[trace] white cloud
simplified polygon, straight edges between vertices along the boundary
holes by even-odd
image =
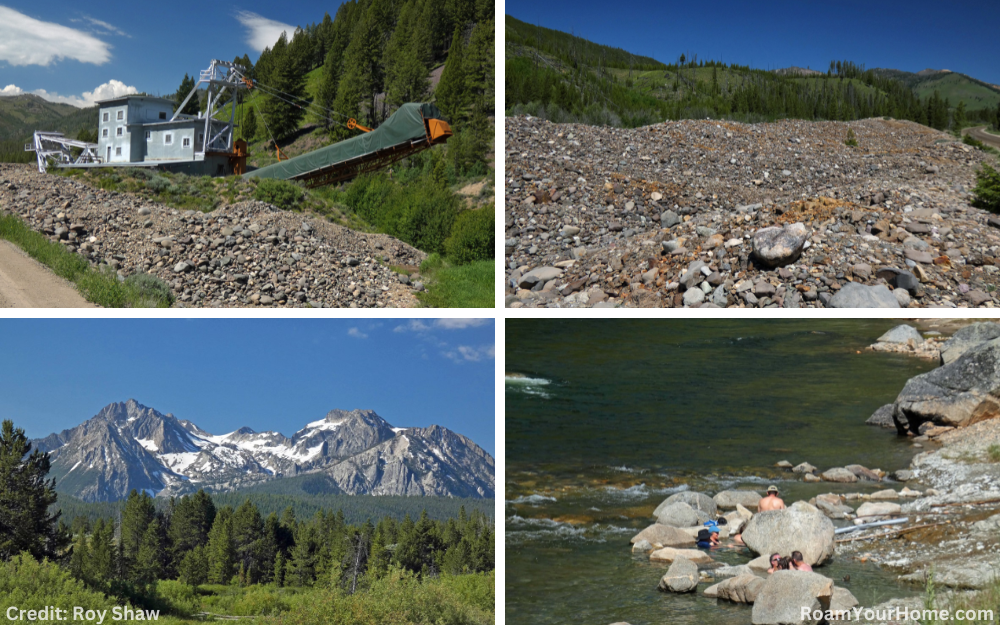
[[[81,62],[101,65],[111,60],[110,45],[85,32],[50,22],[44,22],[30,17],[8,7],[0,6],[0,61],[4,61],[14,66],[38,65],[47,66],[58,60],[73,59]]]
[[[444,356],[459,363],[464,362],[478,362],[495,359],[495,345],[482,346],[477,348],[470,346],[461,345],[454,349],[454,350],[443,352]]]
[[[394,330],[394,332],[405,332],[409,331],[418,332],[423,332],[428,330],[431,328],[418,319],[413,319],[403,325],[397,326]]]
[[[272,46],[280,37],[282,32],[286,32],[290,41],[297,28],[287,24],[266,18],[258,14],[247,11],[238,11],[236,18],[247,30],[247,43],[260,53],[264,48]]]
[[[98,101],[130,94],[138,93],[137,87],[129,86],[118,80],[112,80],[99,86],[92,91],[83,93],[79,96],[63,96],[54,92],[50,93],[44,89],[38,89],[28,92],[12,84],[5,87],[0,91],[0,96],[10,96],[31,93],[51,102],[67,104],[81,108],[92,106]]]
[[[104,35],[112,34],[131,38],[131,35],[129,35],[120,29],[107,22],[93,18],[89,16],[85,16],[81,19],[71,19],[70,22],[78,23],[86,21],[92,25],[104,30],[93,31],[97,34]]]
[[[353,327],[348,330],[347,334],[352,337],[362,339],[368,338],[368,335],[360,330],[356,327]]]
[[[434,326],[445,329],[463,329],[471,327],[476,327],[484,325],[493,321],[491,318],[443,318],[436,321]]]

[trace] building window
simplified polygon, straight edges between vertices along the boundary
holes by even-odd
[[[116,147],[115,155],[117,156],[121,156],[122,154],[122,148],[120,147]]]
[[[168,133],[166,134],[165,135],[164,142],[167,146],[172,144],[172,134]]]
[[[167,116],[165,112],[160,112],[159,115],[159,119],[162,120],[166,120],[167,118]]]
[[[117,119],[118,121],[122,121],[124,118],[124,111],[118,111],[117,114]]]
[[[185,148],[191,147],[190,146],[191,139],[188,137],[184,137],[182,141],[182,146]]]
[[[103,122],[108,122],[109,120],[109,113],[105,112],[104,114],[103,112]]]
[[[151,138],[151,131],[147,131],[149,130],[145,131],[145,137],[148,142]]]
[[[109,130],[106,128],[105,127],[102,131],[102,136],[103,138],[107,138],[109,135]]]
[[[116,136],[120,137],[123,136],[123,128],[121,127],[117,127],[116,132]]]
[[[198,136],[198,141],[199,145],[202,145],[204,141],[204,135],[203,133],[199,133]]]

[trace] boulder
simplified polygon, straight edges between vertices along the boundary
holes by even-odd
[[[854,513],[853,508],[844,504],[841,500],[840,496],[835,494],[817,495],[815,502],[816,507],[827,516],[832,519],[843,519]]]
[[[900,495],[896,490],[890,489],[884,489],[886,490],[877,491],[871,494],[870,497],[873,500],[891,500],[898,499]]]
[[[915,475],[914,471],[907,469],[901,469],[894,472],[894,477],[897,481],[904,482],[914,479]]]
[[[901,324],[886,332],[877,339],[877,342],[900,344],[909,344],[911,340],[915,345],[923,343],[924,340],[920,332],[910,325]]]
[[[671,563],[678,558],[683,558],[697,564],[709,564],[715,561],[705,552],[697,549],[679,549],[667,547],[654,551],[650,555],[650,562],[664,562]]]
[[[858,478],[854,473],[845,468],[838,468],[840,467],[827,470],[820,475],[823,481],[833,482],[848,483],[857,482]]]
[[[654,549],[653,545],[647,540],[641,539],[633,542],[632,553],[648,553]]]
[[[682,531],[676,527],[656,523],[646,528],[631,539],[632,544],[636,544],[641,541],[645,540],[657,548],[668,547],[681,547],[694,545],[696,541],[689,533]]]
[[[861,465],[855,464],[845,465],[844,468],[851,472],[861,480],[872,481],[881,481],[881,476],[876,472]]]
[[[833,581],[814,572],[794,571],[777,571],[769,577],[759,589],[752,613],[752,625],[815,625],[821,621],[812,617],[815,612],[828,610],[834,595]],[[803,608],[808,608],[809,617],[803,618]]]
[[[827,306],[831,308],[900,308],[899,302],[885,285],[866,286],[853,282],[849,282],[831,298]]]
[[[787,509],[790,510],[796,510],[807,513],[819,515],[823,513],[815,506],[807,502],[799,500],[791,504]]]
[[[779,468],[789,469],[793,468],[793,466],[790,462],[786,460],[782,460],[782,461],[777,462],[775,466]]]
[[[987,341],[971,348],[950,363],[910,379],[897,397],[893,416],[899,430],[920,434],[920,426],[928,421],[939,426],[961,427],[1000,416],[1000,338]]]
[[[832,521],[818,511],[814,513],[803,509],[790,508],[784,510],[768,511],[757,513],[748,523],[742,534],[743,541],[753,552],[763,555],[774,553],[788,554],[796,550],[801,551],[805,561],[811,565],[820,565],[834,554],[834,527]]]
[[[747,563],[747,567],[755,574],[767,574],[767,572],[770,568],[770,553],[766,554],[763,554]]]
[[[744,521],[748,521],[752,518],[753,514],[750,510],[738,503],[737,503],[735,511]]]
[[[845,615],[849,613],[853,616],[852,610],[859,605],[858,601],[850,591],[844,588],[835,587],[829,608],[832,614],[836,615],[839,613]]]
[[[970,349],[983,343],[1000,337],[1000,324],[992,322],[982,322],[969,325],[958,330],[946,341],[940,347],[941,361],[942,365],[951,363]]]
[[[656,523],[676,527],[689,527],[698,525],[703,522],[700,516],[691,506],[686,503],[677,501],[658,509],[659,511],[656,517]]]
[[[662,502],[654,512],[654,516],[657,516],[661,507],[677,502],[682,502],[687,504],[696,510],[703,512],[706,518],[716,518],[718,510],[714,500],[706,494],[694,491],[681,491],[670,496]]]
[[[747,564],[733,566],[725,565],[711,570],[711,575],[717,579],[723,579],[735,577],[748,574],[754,574],[753,571]]]
[[[818,482],[822,481],[821,478],[812,473],[807,473],[803,475],[803,482]]]
[[[857,511],[857,520],[862,523],[870,522],[881,519],[901,515],[901,505],[890,502],[866,502],[859,507]]]
[[[765,582],[764,578],[758,576],[752,573],[746,573],[726,580],[713,587],[715,598],[722,599],[736,603],[749,604],[753,604],[755,601],[761,588]],[[706,590],[707,597],[709,592]]]
[[[871,425],[888,428],[895,428],[895,422],[893,418],[894,404],[888,404],[877,409],[873,415],[866,420],[866,424]]]
[[[804,462],[792,468],[793,473],[802,474],[810,473],[815,474],[818,469],[812,465],[807,462]]]
[[[966,558],[957,562],[945,563],[935,563],[933,570],[933,579],[935,586],[943,586],[958,589],[981,589],[991,586],[999,576],[994,563],[990,561],[989,555],[977,558]],[[901,580],[925,585],[927,581],[927,571],[917,571],[917,572],[901,576]]]
[[[758,262],[765,267],[770,268],[785,266],[797,260],[800,256],[809,232],[801,222],[782,227],[774,226],[760,229],[754,234],[752,242],[753,255]]]
[[[1000,514],[997,514],[980,521],[973,522],[971,530],[973,534],[994,536],[1000,533]]]
[[[741,505],[746,508],[756,510],[762,496],[757,492],[750,490],[728,490],[722,491],[715,495],[714,500],[719,509],[735,509],[737,505]]]
[[[676,557],[668,569],[667,573],[662,577],[658,585],[658,589],[665,592],[684,593],[693,592],[697,590],[699,578],[698,568],[696,564],[682,557]]]

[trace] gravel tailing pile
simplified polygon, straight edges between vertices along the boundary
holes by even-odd
[[[260,201],[245,201],[206,213],[175,209],[128,194],[96,189],[75,180],[38,173],[31,165],[0,165],[0,210],[23,218],[31,227],[95,263],[112,267],[123,277],[142,272],[157,276],[170,284],[180,306],[223,307],[268,306],[299,307],[405,307],[418,305],[410,286],[404,285],[389,265],[418,267],[426,254],[388,235],[362,233],[305,215],[284,211]]]
[[[705,120],[686,120],[633,129],[554,124],[535,118],[506,118],[505,222],[506,304],[513,307],[656,306],[723,307],[992,307],[998,303],[996,286],[1000,278],[1000,219],[969,205],[978,165],[995,157],[962,144],[949,135],[909,122],[875,119],[844,123],[785,120],[755,125]],[[859,147],[845,146],[848,128],[853,129]]]

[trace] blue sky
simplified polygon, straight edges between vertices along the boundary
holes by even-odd
[[[506,0],[506,13],[520,20],[575,34],[584,38],[670,63],[682,53],[697,53],[699,59],[712,59],[764,68],[778,68],[793,65],[826,71],[831,60],[851,60],[870,68],[883,67],[915,72],[931,67],[961,72],[990,83],[1000,84],[1000,39],[995,32],[1000,20],[1000,3],[995,0],[928,1],[841,0],[837,2],[790,1],[752,2],[717,0],[710,2],[639,2],[627,0],[611,3],[588,0]]]
[[[258,431],[276,430],[288,436],[334,409],[371,408],[395,427],[441,425],[466,436],[494,455],[495,419],[494,319],[247,320],[75,319],[0,319],[0,419],[10,419],[34,439],[84,422],[109,403],[133,398],[145,405],[195,423],[213,434],[224,434],[246,425]]]
[[[65,0],[26,1],[22,0],[0,0],[0,95],[34,92],[49,100],[84,106],[97,100],[138,91],[168,95],[176,91],[185,73],[195,76],[214,59],[231,60],[246,53],[254,62],[263,48],[274,43],[286,27],[291,37],[295,27],[321,21],[327,10],[333,17],[340,2],[242,0],[238,3],[182,0],[171,2],[125,2],[121,0],[88,3]]]

